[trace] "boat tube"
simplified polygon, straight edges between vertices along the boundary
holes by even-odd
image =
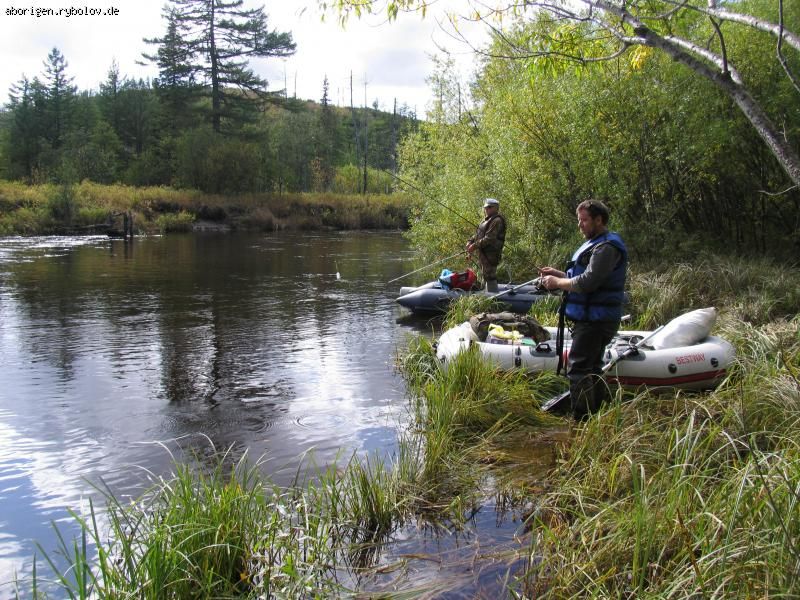
[[[548,293],[534,284],[516,286],[512,284],[499,284],[497,293],[490,293],[483,290],[465,290],[457,288],[448,288],[438,281],[433,281],[417,287],[401,287],[399,295],[396,300],[399,304],[415,313],[442,313],[446,311],[450,303],[465,295],[474,294],[480,294],[488,297],[499,296],[498,301],[502,301],[506,309],[512,312],[523,314],[528,312],[534,303],[547,297]]]
[[[608,383],[616,383],[628,389],[633,389],[645,386],[652,388],[671,388],[695,390],[713,389],[724,379],[735,359],[735,350],[729,342],[719,337],[709,335],[695,344],[656,349],[645,344],[635,349],[609,369],[605,376]],[[556,328],[550,327],[545,328],[551,335],[550,339],[538,343],[530,338],[509,336],[505,339],[490,336],[482,343],[468,321],[443,332],[436,345],[437,358],[445,366],[460,353],[474,346],[489,363],[503,370],[521,369],[531,373],[546,371],[556,371],[558,363],[556,348]],[[608,363],[649,335],[649,331],[620,331],[605,350],[604,361]],[[565,364],[571,340],[566,329],[563,353]]]

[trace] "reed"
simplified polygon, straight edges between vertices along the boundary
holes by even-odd
[[[629,279],[631,303],[628,309],[635,317],[636,328],[648,329],[663,323],[689,309],[710,306],[721,308],[738,320],[750,323],[765,323],[773,319],[796,313],[800,302],[800,268],[795,265],[779,265],[767,258],[747,258],[710,255],[692,263],[680,263],[667,269],[660,265],[645,265],[632,272]]]
[[[470,497],[490,468],[502,462],[504,443],[516,432],[539,428],[556,420],[538,409],[539,403],[557,390],[561,384],[551,373],[537,378],[536,385],[532,391],[531,380],[522,372],[498,372],[483,361],[475,348],[460,354],[445,369],[437,362],[431,344],[423,339],[412,342],[408,353],[402,357],[401,368],[409,385],[415,424],[418,428],[423,452],[419,478],[425,487],[437,497]]]
[[[87,181],[70,185],[41,184],[31,186],[0,180],[0,235],[89,231],[94,226],[105,225],[114,214],[129,212],[133,215],[137,230],[143,233],[187,230],[193,221],[208,221],[229,226],[234,229],[262,230],[371,229],[406,229],[411,202],[403,194],[381,195],[357,195],[322,193],[302,193],[284,194],[256,193],[226,196],[160,186],[142,187],[97,184]]]
[[[473,315],[483,312],[499,312],[503,310],[503,305],[491,297],[484,294],[470,294],[459,298],[450,304],[443,323],[443,330],[459,324],[467,320]]]

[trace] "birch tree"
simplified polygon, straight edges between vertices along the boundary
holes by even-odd
[[[798,94],[800,85],[796,71],[800,52],[800,37],[787,22],[787,12],[783,0],[772,0],[765,4],[774,10],[771,19],[746,11],[754,5],[746,3],[724,3],[720,0],[527,0],[520,2],[465,2],[461,14],[439,14],[452,24],[454,35],[459,36],[458,22],[465,20],[483,21],[493,28],[497,38],[506,41],[507,59],[540,58],[583,64],[615,59],[638,48],[651,48],[664,53],[711,82],[733,101],[767,146],[795,186],[800,186],[800,159],[793,143],[771,119],[740,73],[742,66],[734,63],[727,50],[724,26],[732,24],[750,29],[754,33],[772,36],[775,42],[775,57]],[[384,11],[389,19],[396,19],[401,12],[418,12],[424,15],[436,4],[429,0],[317,0],[322,11],[337,13],[342,24],[352,17]],[[531,19],[545,14],[563,25],[564,36],[532,35],[522,45],[503,34],[502,23]],[[698,25],[707,21],[713,32],[713,38],[705,36],[707,29]],[[611,47],[610,51],[598,54],[597,49]]]

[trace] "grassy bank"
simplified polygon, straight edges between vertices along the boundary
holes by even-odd
[[[762,261],[711,258],[697,263],[640,271],[631,277],[633,328],[651,328],[689,309],[714,305],[721,311],[715,332],[735,344],[739,361],[724,383],[712,393],[626,394],[584,423],[567,423],[573,432],[544,483],[512,448],[537,443],[537,432],[564,421],[540,412],[539,401],[565,385],[551,373],[530,379],[517,373],[494,373],[473,353],[462,354],[445,373],[440,370],[428,339],[414,337],[398,362],[409,384],[411,425],[401,433],[397,454],[388,462],[362,457],[280,490],[263,477],[258,464],[232,463],[223,456],[212,471],[182,465],[134,504],[122,504],[109,495],[104,518],[81,517],[87,541],[102,549],[97,558],[79,541],[62,549],[75,566],[59,583],[75,597],[348,597],[366,574],[396,568],[382,563],[380,547],[411,520],[457,528],[492,494],[528,508],[527,537],[519,549],[530,557],[525,572],[509,585],[509,597],[708,598],[796,597],[800,591],[800,335],[800,271]],[[448,317],[457,322],[480,306],[470,297]],[[536,305],[542,321],[552,322],[554,305]],[[109,522],[110,532],[96,522]]]
[[[406,229],[409,210],[409,200],[401,195],[274,194],[245,194],[234,196],[211,195],[192,190],[179,190],[163,187],[137,187],[95,184],[87,181],[72,185],[45,184],[30,186],[15,182],[0,181],[0,235],[16,235],[101,233],[120,226],[120,213],[129,212],[133,217],[136,231],[140,233],[157,233],[192,230],[198,223],[208,227],[266,231],[289,229]]]
[[[800,591],[800,367],[800,273],[796,267],[780,268],[766,261],[710,260],[678,265],[668,271],[655,270],[636,274],[632,280],[633,311],[639,327],[650,328],[689,308],[715,305],[722,311],[715,332],[732,342],[737,350],[737,366],[726,382],[712,393],[655,395],[644,392],[612,405],[578,429],[572,442],[563,448],[558,468],[551,474],[552,491],[541,498],[531,519],[531,566],[522,587],[529,596],[574,597],[580,595],[599,597],[719,598],[796,597]]]

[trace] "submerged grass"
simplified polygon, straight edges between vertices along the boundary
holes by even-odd
[[[708,265],[633,274],[631,311],[635,328],[648,328],[693,308],[716,305],[721,314],[715,333],[734,343],[739,360],[724,383],[712,393],[621,394],[594,417],[576,425],[545,485],[534,488],[524,477],[500,482],[507,499],[533,507],[527,522],[530,539],[528,568],[518,581],[509,583],[509,595],[517,597],[684,598],[797,597],[800,592],[800,326],[797,269],[720,258],[709,279]],[[356,456],[341,470],[331,467],[285,489],[277,489],[260,475],[260,466],[222,459],[211,471],[183,466],[133,504],[122,504],[108,494],[106,511],[79,517],[85,537],[60,549],[72,567],[56,584],[71,597],[353,597],[361,579],[381,562],[380,546],[410,517],[457,527],[482,505],[487,480],[499,482],[505,466],[503,447],[510,438],[560,422],[538,410],[539,401],[563,387],[563,382],[550,373],[531,379],[519,373],[494,372],[472,350],[441,369],[429,339],[417,336],[397,359],[409,387],[411,419],[391,460]],[[490,307],[465,300],[450,317],[453,324]],[[547,325],[552,317],[542,302],[533,311]],[[34,576],[34,596],[43,592]]]

